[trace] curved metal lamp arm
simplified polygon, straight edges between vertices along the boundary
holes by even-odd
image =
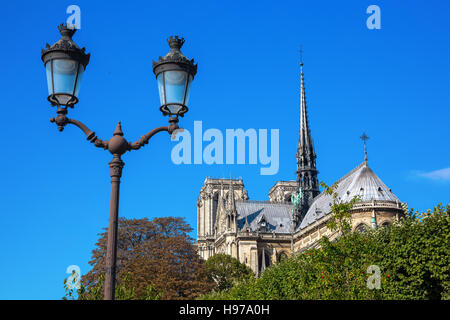
[[[128,149],[129,151],[133,150],[137,150],[139,149],[148,143],[151,138],[157,133],[164,131],[166,131],[170,134],[172,134],[175,130],[180,129],[178,125],[178,118],[171,118],[169,119],[170,125],[168,126],[157,127],[141,137],[140,139],[133,143],[128,143]]]
[[[98,138],[95,134],[95,132],[91,131],[88,127],[81,122],[77,120],[68,118],[68,123],[72,124],[78,127],[86,134],[87,140],[94,144],[95,146],[100,148],[107,149],[108,147],[108,142],[106,139],[105,141]]]
[[[95,132],[91,131],[88,127],[81,122],[77,120],[68,118],[63,114],[59,114],[56,118],[52,118],[51,117],[50,122],[55,122],[58,126],[59,131],[63,131],[64,127],[68,124],[72,124],[76,126],[82,130],[85,134],[87,138],[88,141],[92,143],[97,147],[105,149],[109,148],[108,147],[108,141],[106,140],[104,141],[98,138],[95,134]]]
[[[141,137],[140,139],[133,143],[128,142],[123,138],[120,139],[122,140],[119,144],[123,142],[126,144],[124,149],[123,147],[117,149],[114,147],[118,146],[118,141],[109,146],[109,141],[99,139],[95,134],[95,132],[91,131],[88,127],[81,122],[77,120],[66,117],[65,113],[61,112],[56,118],[51,118],[49,122],[56,123],[58,126],[59,131],[63,131],[64,127],[68,124],[72,124],[76,126],[82,130],[86,136],[88,141],[92,143],[97,147],[105,149],[109,147],[109,151],[114,154],[117,153],[121,155],[127,151],[137,150],[146,145],[149,141],[156,133],[160,132],[165,131],[171,134],[178,129],[180,129],[178,125],[178,118],[174,117],[170,118],[169,121],[170,122],[169,126],[165,126],[157,127]],[[118,126],[120,133],[114,133],[115,137],[117,134],[121,136],[123,135],[120,128],[120,122]]]

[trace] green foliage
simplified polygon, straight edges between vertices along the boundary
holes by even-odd
[[[351,210],[355,203],[355,202],[359,200],[358,196],[353,197],[349,202],[343,202],[338,195],[336,191],[337,183],[333,184],[331,187],[327,186],[324,182],[320,182],[320,186],[324,188],[324,192],[332,197],[333,202],[330,209],[332,214],[327,226],[331,231],[337,231],[341,234],[348,234],[351,230]]]
[[[432,210],[421,213],[411,210],[401,227],[395,227],[390,231],[383,234],[383,241],[388,244],[383,252],[384,258],[379,264],[391,276],[384,289],[386,297],[392,299],[450,299],[450,204],[445,207],[440,204]]]
[[[181,217],[163,217],[165,218],[143,219],[130,219],[120,218],[118,223],[116,279],[115,299],[137,299],[141,300],[150,299],[192,299],[211,291],[215,287],[215,283],[209,279],[204,261],[200,258],[189,234],[193,230]],[[66,295],[65,299],[95,300],[103,297],[103,284],[106,267],[105,261],[106,257],[107,229],[101,235],[92,253],[92,260],[89,262],[93,267],[88,273],[82,276],[82,285],[80,289],[76,290],[65,281]]]
[[[445,207],[438,205],[434,210],[421,213],[410,211],[403,221],[387,228],[383,227],[363,233],[350,233],[334,242],[330,242],[326,237],[321,239],[321,249],[312,249],[289,258],[267,269],[259,279],[251,279],[240,282],[228,290],[210,294],[202,298],[209,299],[407,299],[450,299],[450,204]],[[369,289],[367,283],[372,274],[367,271],[372,264],[380,267],[380,289]]]
[[[209,276],[217,285],[218,290],[227,290],[231,288],[235,283],[248,279],[253,278],[254,274],[252,270],[244,264],[241,263],[236,259],[226,254],[215,254],[209,258],[206,262],[206,268]]]
[[[116,284],[115,293],[115,300],[160,300],[162,295],[161,292],[157,291],[152,285],[147,286],[145,294],[141,295],[136,294],[136,290],[131,284],[131,274],[129,273],[123,277],[123,279]],[[89,286],[88,290],[85,285],[81,284],[79,289],[75,289],[68,284],[66,279],[64,283],[66,294],[63,298],[63,300],[103,300],[103,293],[104,274],[100,274],[98,282],[94,285]]]
[[[77,284],[77,279],[79,279],[81,275],[80,275],[74,270],[73,270],[71,275],[72,276],[65,279],[64,278],[64,282],[65,296],[61,299],[66,300],[74,300],[77,298],[78,294],[78,290],[74,289]],[[71,281],[68,280],[71,279]]]

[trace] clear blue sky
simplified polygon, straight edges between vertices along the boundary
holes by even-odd
[[[192,87],[190,109],[180,124],[192,131],[194,120],[202,120],[204,128],[280,129],[280,170],[276,176],[260,176],[259,165],[173,165],[169,155],[174,144],[166,134],[160,134],[141,150],[124,156],[125,165],[121,188],[120,215],[129,218],[169,216],[183,216],[196,228],[196,199],[206,176],[223,177],[242,176],[251,199],[266,200],[269,188],[278,180],[295,179],[295,157],[299,111],[299,46],[304,48],[304,67],[310,123],[318,157],[319,180],[332,183],[363,161],[363,146],[359,137],[364,130],[369,135],[368,148],[370,166],[401,200],[422,211],[450,198],[449,150],[450,53],[448,16],[450,4],[442,0],[412,1],[264,1],[60,1],[5,1],[0,9],[1,51],[0,95],[2,144],[0,198],[0,299],[59,299],[64,295],[63,282],[67,265],[79,265],[83,274],[90,269],[88,262],[99,232],[107,225],[110,192],[109,153],[93,147],[76,127],[68,127],[62,134],[48,119],[56,114],[46,100],[47,93],[45,73],[40,56],[40,48],[59,39],[57,25],[67,19],[66,9],[69,4],[79,4],[82,16],[81,29],[73,39],[92,54],[79,94],[80,102],[68,115],[84,122],[102,138],[109,139],[120,119],[127,139],[134,141],[152,128],[166,123],[158,108],[159,99],[151,61],[169,50],[165,39],[172,34],[183,35],[187,41],[182,51],[199,62],[198,73]],[[381,30],[368,30],[366,8],[373,3],[381,7]]]

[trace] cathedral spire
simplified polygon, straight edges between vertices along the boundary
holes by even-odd
[[[303,61],[301,58],[300,67],[300,122],[299,137],[297,147],[297,182],[302,191],[302,201],[298,211],[301,220],[311,204],[313,199],[319,194],[319,186],[317,176],[318,172],[316,168],[316,155],[309,125],[306,101],[303,67]]]
[[[308,149],[315,157],[314,148],[310,132],[307,110],[306,101],[305,88],[304,84],[303,61],[300,64],[301,75],[300,96],[300,129],[299,134],[298,149],[304,148]]]

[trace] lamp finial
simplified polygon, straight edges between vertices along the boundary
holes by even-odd
[[[176,35],[174,36],[170,36],[167,40],[168,43],[171,49],[180,50],[183,45],[185,41],[183,37],[180,37]]]
[[[76,28],[69,28],[66,23],[62,23],[58,25],[58,29],[63,37],[67,37],[71,39],[73,35],[76,31]]]
[[[123,133],[121,127],[121,122],[119,121],[115,130],[113,134],[113,136],[114,136],[118,135],[123,136]]]

